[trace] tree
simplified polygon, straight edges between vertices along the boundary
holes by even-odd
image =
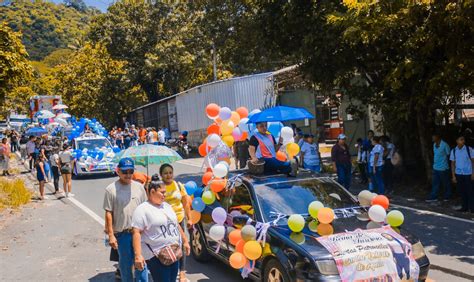
[[[93,117],[98,119],[108,126],[112,126],[123,116],[131,110],[147,101],[146,96],[139,86],[132,83],[128,80],[128,74],[126,68],[127,62],[112,59],[104,45],[86,43],[84,47],[72,54],[69,61],[64,64],[56,66],[53,71],[53,76],[56,81],[53,91],[61,96],[65,103],[70,106],[69,111],[73,114],[79,116]]]
[[[4,21],[0,25],[0,106],[0,114],[5,115],[8,110],[12,100],[14,100],[15,96],[18,92],[13,90],[25,84],[32,77],[32,68],[27,58],[28,55],[21,41],[21,34],[13,31]]]

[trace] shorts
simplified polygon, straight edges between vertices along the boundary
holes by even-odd
[[[61,174],[72,174],[72,168],[68,166],[65,166],[61,167]]]

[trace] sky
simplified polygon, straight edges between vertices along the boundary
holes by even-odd
[[[96,8],[104,12],[106,11],[109,4],[113,3],[113,0],[84,0],[87,6],[91,6]],[[49,0],[55,3],[63,3],[63,0]]]

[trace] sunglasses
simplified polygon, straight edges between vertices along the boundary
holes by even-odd
[[[134,173],[134,169],[129,169],[127,170],[121,170],[121,173],[124,174],[133,174]]]

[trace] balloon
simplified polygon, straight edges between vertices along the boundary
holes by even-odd
[[[235,127],[232,132],[232,137],[233,137],[235,141],[240,141],[243,135],[243,133],[239,127]]]
[[[198,149],[200,156],[205,157],[207,155],[206,144],[201,144]]]
[[[231,135],[233,131],[234,127],[234,123],[230,120],[226,120],[222,122],[220,126],[220,131],[222,135]]]
[[[257,260],[262,254],[262,248],[260,244],[256,241],[252,240],[245,243],[243,251],[244,255],[250,260]]]
[[[248,139],[249,135],[248,132],[243,132],[242,139],[241,137],[240,141],[244,141],[244,140]]]
[[[249,118],[242,118],[239,123],[238,127],[240,128],[242,132],[249,132],[250,129],[248,123],[247,125],[248,119]]]
[[[202,199],[203,198],[197,197],[197,198],[194,198],[193,202],[192,200],[192,208],[197,211],[200,212],[204,211],[205,205]]]
[[[385,210],[382,206],[378,205],[374,205],[369,208],[368,213],[369,217],[372,221],[380,223],[385,221],[386,215],[387,215]]]
[[[214,123],[215,124],[211,124],[207,129],[207,133],[208,135],[215,134],[219,135],[220,133],[220,129],[219,125],[218,125]]]
[[[212,178],[213,177],[213,173],[211,172],[208,172],[204,173],[204,174],[202,178],[202,183],[206,186],[207,186],[209,182]]]
[[[358,199],[361,206],[369,206],[371,205],[372,193],[370,191],[366,190],[362,190],[358,195]]]
[[[212,214],[213,221],[218,224],[223,225],[227,218],[227,213],[223,208],[219,207],[213,209]]]
[[[188,220],[189,223],[193,225],[198,223],[200,221],[201,217],[201,213],[196,210],[191,210],[190,213],[190,218]]]
[[[217,104],[213,103],[211,103],[206,106],[206,113],[209,118],[213,119],[219,115],[220,108]]]
[[[246,241],[242,239],[243,240],[239,240],[236,245],[236,249],[235,247],[236,252],[242,253],[243,255],[244,244],[245,246]]]
[[[223,178],[227,175],[228,171],[228,168],[224,165],[219,163],[220,164],[215,165],[213,169],[214,176],[221,178]]]
[[[300,245],[304,244],[305,242],[305,237],[303,233],[298,233],[292,232],[290,235],[290,239],[294,241],[296,243]]]
[[[214,193],[218,193],[222,191],[226,186],[227,185],[227,181],[226,179],[214,178],[210,183],[210,188]]]
[[[193,195],[196,189],[197,189],[197,185],[196,182],[192,181],[188,181],[185,185],[185,188],[188,195]]]
[[[334,230],[331,224],[319,224],[317,228],[317,233],[322,236],[330,235],[334,233]]]
[[[316,220],[312,220],[312,221],[308,223],[308,227],[310,231],[311,230],[313,232],[317,232],[318,222]]]
[[[382,195],[378,195],[374,197],[371,202],[372,205],[378,205],[382,206],[385,210],[387,210],[389,206],[389,200],[386,196]]]
[[[231,118],[232,111],[227,107],[222,107],[221,109],[220,107],[219,114],[219,118],[223,121],[227,120]]]
[[[270,133],[278,140],[280,136],[281,129],[283,128],[283,124],[280,122],[268,122],[267,128]]]
[[[220,124],[224,121],[218,117],[215,119],[215,123],[220,126]]]
[[[393,227],[397,227],[403,224],[404,220],[404,216],[403,215],[400,211],[396,210],[391,210],[387,215],[387,220],[388,224]]]
[[[241,236],[244,241],[248,241],[255,240],[256,238],[256,230],[254,226],[250,225],[246,225],[242,227],[241,232]]]
[[[281,151],[278,151],[276,154],[276,158],[281,161],[283,162],[287,161],[287,157],[285,153]]]
[[[224,238],[225,234],[225,226],[216,224],[212,226],[211,227],[209,231],[209,236],[212,240],[216,241],[220,241]]]
[[[308,211],[312,218],[317,220],[318,212],[321,208],[324,208],[324,205],[319,201],[314,201],[310,203],[308,207]]]
[[[241,119],[239,114],[237,112],[233,111],[232,110],[230,120],[232,121],[235,126],[237,126],[239,124],[240,120]]]
[[[303,230],[305,223],[304,217],[298,214],[292,214],[288,219],[288,225],[290,229],[294,232],[300,232]]]
[[[293,129],[290,127],[284,126],[281,130],[280,136],[285,140],[292,138],[294,135]]]
[[[235,246],[241,239],[242,241],[241,231],[240,229],[236,229],[229,233],[229,242],[233,245]]]
[[[261,110],[259,109],[255,109],[253,110],[248,114],[248,118],[249,118],[254,115],[261,112]]]
[[[286,146],[286,150],[289,156],[293,157],[295,156],[299,153],[300,149],[298,145],[299,144],[294,143],[290,143]]]
[[[317,218],[320,223],[324,224],[328,224],[332,222],[334,218],[335,215],[333,210],[330,208],[326,208],[322,207],[324,208],[320,208],[317,214]]]
[[[211,191],[204,191],[202,195],[202,200],[206,205],[210,205],[215,202],[216,199],[214,193]]]
[[[247,263],[247,259],[243,254],[238,252],[234,252],[229,258],[229,262],[232,267],[236,269],[240,269],[244,267]]]
[[[243,107],[240,107],[236,109],[236,112],[240,115],[238,116],[242,119],[243,118],[247,118],[249,113],[247,108]]]
[[[382,226],[382,224],[372,221],[371,221],[367,223],[366,228],[367,229],[374,229],[381,228]]]
[[[198,197],[200,198],[202,196],[203,190],[201,187],[197,187],[197,188],[194,193],[194,195],[193,193],[194,198],[198,198]]]
[[[217,146],[218,146],[221,140],[221,138],[216,134],[212,134],[208,136],[207,141],[208,147],[209,145],[212,149],[213,148]]]
[[[234,137],[231,135],[227,135],[222,137],[222,141],[229,147],[232,147],[234,143]]]

